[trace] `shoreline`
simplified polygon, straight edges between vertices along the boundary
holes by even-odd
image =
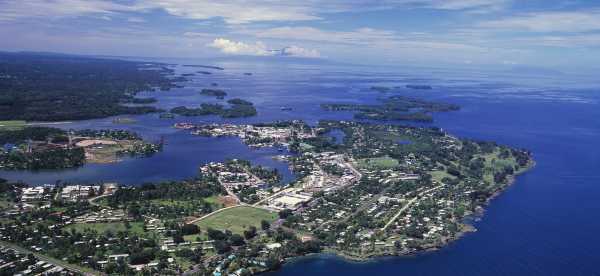
[[[278,271],[283,266],[298,261],[303,258],[325,256],[330,256],[341,260],[345,262],[356,263],[362,263],[377,262],[381,259],[386,258],[406,258],[415,257],[419,255],[431,253],[447,248],[450,244],[455,242],[462,238],[467,234],[477,232],[477,228],[470,223],[461,223],[461,229],[453,236],[446,239],[442,242],[420,250],[416,250],[408,252],[398,252],[397,254],[387,253],[376,253],[363,256],[355,256],[329,248],[324,248],[322,252],[289,257],[283,259],[280,267],[274,270],[268,270],[262,271],[256,274],[261,274]],[[537,164],[532,158],[528,165],[521,170],[510,176],[506,183],[503,187],[492,194],[486,201],[482,207],[478,208],[475,213],[466,216],[462,219],[475,218],[480,218],[484,216],[485,211],[484,207],[489,206],[492,200],[500,195],[516,182],[518,176],[532,170]]]

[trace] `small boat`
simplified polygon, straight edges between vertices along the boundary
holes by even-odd
[[[292,108],[287,106],[282,106],[280,109],[283,111],[288,111],[292,110]]]

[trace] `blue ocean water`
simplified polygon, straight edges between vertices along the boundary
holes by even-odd
[[[396,94],[441,100],[462,105],[461,111],[434,115],[436,120],[433,124],[461,137],[495,141],[499,143],[531,150],[537,163],[534,169],[518,177],[514,185],[492,201],[485,214],[475,225],[478,230],[441,250],[416,256],[379,258],[367,263],[349,262],[334,256],[320,255],[299,258],[288,263],[273,275],[500,275],[600,275],[600,220],[600,111],[600,95],[593,84],[583,84],[578,80],[555,79],[432,69],[374,68],[316,64],[220,61],[209,63],[226,68],[211,75],[198,75],[183,88],[167,92],[147,92],[142,95],[159,98],[158,107],[169,108],[180,105],[194,106],[204,102],[220,102],[215,99],[200,95],[198,91],[214,82],[229,93],[228,98],[239,97],[256,103],[259,116],[247,119],[223,120],[215,117],[177,118],[172,120],[158,119],[156,115],[133,116],[139,123],[130,125],[114,125],[111,118],[61,124],[66,128],[126,128],[139,132],[149,139],[165,138],[168,143],[164,151],[150,158],[126,160],[122,163],[98,165],[90,164],[78,169],[48,172],[0,172],[0,177],[37,184],[52,183],[57,180],[86,182],[111,181],[134,185],[144,182],[187,178],[196,174],[201,163],[237,157],[276,168],[285,173],[286,181],[293,178],[286,165],[271,158],[280,153],[275,149],[250,150],[236,138],[203,138],[169,127],[177,121],[247,123],[294,119],[301,119],[313,124],[320,119],[352,119],[351,112],[321,112],[319,104],[333,102],[358,103],[376,103],[378,98]],[[386,95],[368,88],[374,85],[399,86]],[[435,88],[427,91],[402,88],[407,84],[429,84]],[[177,73],[194,72],[195,68],[178,66]],[[206,61],[169,61],[181,64],[206,64]],[[243,72],[253,72],[252,76],[245,76]],[[282,105],[293,110],[281,110]]]

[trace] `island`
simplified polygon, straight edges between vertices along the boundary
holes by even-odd
[[[385,99],[379,99],[383,103],[379,105],[367,104],[345,104],[337,103],[321,105],[322,109],[329,111],[357,111],[353,116],[357,119],[384,121],[394,121],[398,120],[402,121],[433,122],[433,118],[431,114],[435,112],[446,112],[459,110],[460,106],[453,104],[443,103],[408,97],[402,96],[393,96]]]
[[[224,99],[227,94],[226,92],[220,89],[202,89],[200,93],[202,95],[209,96],[213,96],[217,98],[218,99]]]
[[[223,118],[236,118],[249,117],[257,115],[257,110],[251,102],[244,100],[236,98],[228,100],[229,107],[216,103],[214,104],[202,103],[199,108],[190,108],[183,106],[176,107],[170,110],[170,113],[177,114],[181,116],[198,116],[217,115]]]
[[[297,177],[293,182],[282,183],[279,171],[236,159],[202,165],[197,176],[187,180],[144,184],[140,186],[120,187],[114,183],[91,185],[48,185],[35,187],[0,180],[0,204],[5,216],[0,222],[0,244],[16,249],[29,248],[49,260],[61,260],[70,270],[112,274],[181,274],[225,274],[248,275],[276,269],[288,258],[321,252],[330,253],[357,260],[366,260],[376,256],[413,254],[442,247],[474,229],[465,218],[481,215],[489,201],[513,183],[515,177],[535,165],[530,152],[489,142],[460,139],[440,129],[343,121],[322,121],[313,127],[301,121],[279,121],[252,125],[210,124],[206,125],[178,124],[194,135],[214,137],[233,136],[252,147],[276,147],[286,150],[278,159],[286,161]],[[345,134],[340,144],[326,134],[335,130]]]
[[[141,114],[161,111],[155,107],[143,104],[154,103],[152,99],[134,98],[139,91],[168,90],[179,85],[175,83],[184,80],[173,76],[173,70],[166,65],[159,63],[138,62],[75,56],[28,53],[0,53],[0,120],[55,121],[100,118],[124,114]]]
[[[428,85],[413,85],[409,84],[405,86],[406,88],[418,90],[429,90],[433,89],[432,86]]]
[[[392,89],[390,87],[382,86],[373,86],[369,89],[376,91],[381,92],[383,93],[388,92]]]
[[[224,68],[216,66],[202,65],[182,65],[185,67],[190,67],[203,68],[219,70],[225,70]]]
[[[56,128],[29,126],[20,129],[6,130],[0,130],[0,170],[31,170],[75,168],[87,163],[105,163],[120,162],[124,156],[136,157],[149,156],[162,149],[162,142],[150,143],[145,141],[135,133],[122,130],[64,130]]]

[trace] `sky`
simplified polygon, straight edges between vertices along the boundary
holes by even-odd
[[[296,57],[330,60],[349,63],[397,65],[407,64],[432,66],[439,65],[458,66],[535,67],[571,71],[587,71],[600,68],[600,1],[594,0],[320,0],[287,1],[263,0],[0,0],[0,51],[43,51],[95,55],[202,58],[243,55],[257,56]]]

